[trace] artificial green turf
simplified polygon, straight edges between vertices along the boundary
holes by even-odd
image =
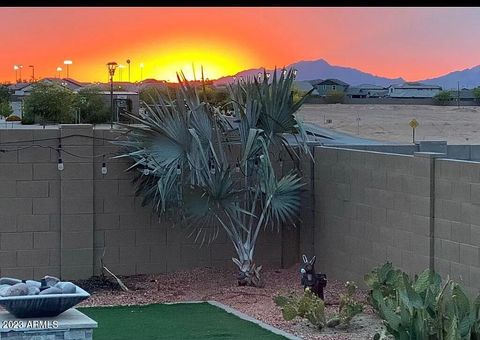
[[[77,308],[98,323],[98,328],[93,331],[93,340],[137,340],[176,339],[284,339],[284,337],[273,333],[251,322],[241,319],[234,315],[229,313],[218,307],[209,304],[205,303],[192,303],[165,305],[167,304],[156,304],[137,306],[91,307]]]

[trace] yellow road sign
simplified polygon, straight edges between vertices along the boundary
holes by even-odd
[[[409,123],[410,126],[414,129],[418,127],[419,125],[419,124],[416,119],[412,119]]]

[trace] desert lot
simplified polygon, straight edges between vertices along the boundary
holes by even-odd
[[[314,123],[318,125],[365,138],[383,141],[406,143],[412,143],[412,129],[408,124],[414,117],[420,125],[416,128],[415,137],[416,141],[427,140],[445,140],[450,144],[480,144],[480,106],[469,106],[465,107],[447,106],[414,105],[332,104],[304,104],[297,114],[306,122]],[[332,123],[324,123],[327,119],[332,119]]]

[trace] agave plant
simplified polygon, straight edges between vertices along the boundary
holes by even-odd
[[[228,87],[235,121],[231,121],[216,108],[203,99],[201,87],[195,87],[187,81],[182,73],[178,74],[179,85],[174,96],[158,94],[152,105],[147,105],[147,112],[138,116],[126,114],[138,124],[124,126],[127,130],[125,138],[116,142],[124,147],[122,154],[117,157],[129,157],[135,162],[128,169],[136,172],[137,194],[144,196],[143,205],[152,203],[159,215],[170,212],[189,228],[196,241],[211,242],[222,228],[233,245],[238,258],[232,259],[239,269],[238,284],[259,286],[263,284],[260,275],[261,266],[257,267],[253,261],[256,242],[261,230],[268,226],[278,228],[281,223],[293,222],[300,204],[301,178],[296,170],[280,177],[275,173],[273,153],[285,148],[291,157],[298,158],[301,153],[309,153],[305,131],[295,114],[309,93],[297,102],[293,102],[292,87],[294,73],[290,70],[278,76],[276,71],[270,80],[265,72],[263,82],[255,78],[233,84]],[[295,135],[297,144],[290,146],[285,134]]]

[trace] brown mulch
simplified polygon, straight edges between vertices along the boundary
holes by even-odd
[[[124,305],[160,303],[190,301],[201,301],[214,300],[234,308],[266,323],[305,339],[371,339],[380,326],[380,320],[373,312],[370,306],[366,305],[363,315],[353,318],[350,328],[343,330],[324,330],[320,332],[304,321],[297,319],[290,321],[283,320],[280,309],[273,303],[273,297],[277,295],[285,295],[291,292],[301,293],[303,288],[300,282],[299,264],[295,265],[288,269],[264,268],[262,271],[266,284],[264,288],[245,287],[238,286],[236,282],[236,273],[233,263],[231,268],[224,269],[205,267],[172,273],[149,275],[120,276],[122,281],[131,291],[123,292],[113,278],[106,278],[94,277],[88,280],[76,281],[75,283],[90,293],[91,297],[78,306]],[[326,312],[331,313],[338,309],[339,294],[345,292],[344,283],[329,278],[325,292]],[[367,292],[358,289],[357,298],[361,301],[366,302]]]

